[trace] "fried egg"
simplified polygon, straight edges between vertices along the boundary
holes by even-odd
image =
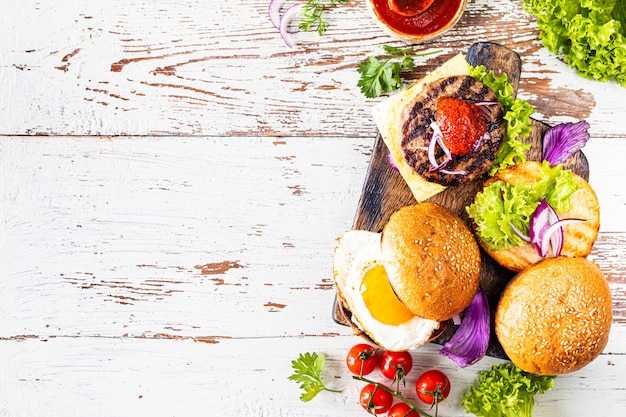
[[[413,349],[426,343],[431,339],[433,332],[439,328],[439,322],[422,318],[413,314],[399,301],[388,280],[381,252],[381,234],[362,230],[353,230],[344,233],[339,239],[334,255],[333,273],[339,298],[352,314],[351,319],[355,326],[366,334],[381,347],[387,350],[400,351]]]

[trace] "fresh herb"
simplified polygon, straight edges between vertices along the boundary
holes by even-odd
[[[319,35],[321,35],[326,31],[328,24],[323,17],[324,10],[329,7],[335,7],[346,4],[348,0],[307,0],[302,10],[301,16],[302,18],[299,25],[299,29],[305,31],[310,31],[314,26]]]
[[[525,372],[509,362],[501,365],[495,365],[489,370],[480,372],[477,385],[469,388],[462,397],[461,404],[466,407],[466,412],[474,414],[479,417],[531,417],[534,404],[534,398],[536,394],[541,394],[551,389],[554,384],[554,376],[540,376]]]
[[[360,88],[361,92],[368,98],[375,98],[379,97],[383,94],[387,94],[402,87],[402,81],[399,74],[404,70],[411,71],[415,68],[415,58],[441,52],[440,50],[420,53],[416,53],[414,47],[404,48],[400,48],[387,45],[383,45],[382,48],[389,57],[381,61],[376,57],[370,56],[358,66],[357,71],[362,75],[357,84]]]
[[[326,387],[322,380],[321,375],[325,361],[325,356],[321,353],[311,353],[307,352],[299,355],[298,359],[291,362],[294,373],[287,379],[300,383],[300,388],[304,391],[299,398],[303,401],[308,402],[318,394],[323,391],[340,392],[340,391],[330,389]]]
[[[529,137],[533,127],[530,117],[535,111],[533,107],[525,101],[519,98],[513,98],[514,90],[505,73],[498,77],[495,76],[493,70],[487,71],[485,66],[470,67],[470,75],[477,79],[492,89],[505,110],[505,114],[504,118],[507,124],[505,139],[501,149],[496,156],[494,163],[490,169],[489,174],[493,175],[500,170],[518,162],[522,162],[526,160],[526,151],[531,147],[531,143],[524,143],[519,138],[525,139]]]
[[[530,219],[544,197],[559,214],[571,208],[570,196],[581,187],[573,177],[572,171],[564,169],[562,165],[552,166],[544,160],[540,168],[541,174],[541,179],[533,183],[521,182],[514,184],[506,183],[500,180],[495,181],[478,193],[474,202],[467,208],[467,212],[476,226],[477,234],[490,250],[504,250],[527,243],[515,232],[511,225],[523,234],[528,236]]]
[[[584,77],[605,82],[613,79],[626,88],[626,0],[523,0],[524,9],[537,17],[537,25],[541,31],[540,36],[544,46],[554,54],[562,54],[564,61]]]

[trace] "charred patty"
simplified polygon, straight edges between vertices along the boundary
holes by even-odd
[[[411,167],[426,180],[446,186],[455,185],[469,182],[486,172],[491,166],[504,141],[505,127],[503,118],[504,111],[494,92],[484,84],[470,76],[453,76],[440,79],[425,85],[422,90],[403,110],[400,118],[401,128],[401,146],[406,160]],[[457,155],[452,154],[452,159],[445,165],[445,169],[436,169],[428,158],[428,147],[434,132],[432,125],[436,118],[437,103],[443,98],[452,98],[471,103],[492,103],[487,105],[481,105],[481,113],[486,123],[487,132],[469,153]],[[442,148],[438,146],[435,150],[435,159],[440,160],[446,158]]]

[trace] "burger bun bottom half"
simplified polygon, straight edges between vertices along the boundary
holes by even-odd
[[[612,318],[612,301],[609,286],[599,267],[594,263],[585,258],[562,257],[548,258],[528,268],[514,277],[508,285],[500,298],[495,317],[495,330],[499,341],[510,360],[524,371],[541,375],[559,375],[579,370],[599,356],[607,344]]]
[[[572,257],[585,257],[590,254],[598,234],[600,225],[600,209],[597,197],[591,186],[581,177],[574,173],[574,178],[580,188],[571,195],[571,209],[561,214],[560,218],[569,218],[584,219],[584,222],[566,224],[564,228],[564,237],[561,255]],[[491,250],[483,242],[479,241],[484,250],[498,263],[511,271],[520,272],[529,266],[538,262],[542,259],[537,252],[532,244],[528,244],[517,246],[504,250]],[[494,181],[500,180],[506,183],[514,184],[518,182],[535,182],[541,178],[541,162],[527,161],[512,166],[500,171],[486,182],[485,187]]]

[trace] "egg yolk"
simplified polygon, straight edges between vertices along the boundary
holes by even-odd
[[[389,282],[385,268],[381,265],[378,265],[366,272],[362,281],[360,291],[366,306],[374,318],[382,323],[390,325],[398,325],[412,318],[413,314],[400,302],[393,290]]]

